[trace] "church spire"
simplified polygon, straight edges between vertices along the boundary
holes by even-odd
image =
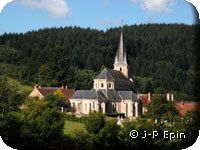
[[[128,67],[126,55],[126,49],[124,49],[123,40],[123,27],[121,27],[121,33],[120,38],[119,45],[116,55],[114,65],[114,70],[121,71],[128,79]]]
[[[119,45],[116,55],[115,60],[115,64],[120,63],[127,63],[126,60],[126,50],[124,50],[123,41],[123,30],[121,27],[121,33],[120,38]]]

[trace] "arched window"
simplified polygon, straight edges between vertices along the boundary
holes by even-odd
[[[109,82],[108,87],[111,88],[111,83],[110,84]]]
[[[120,71],[122,71],[122,68],[120,66]]]
[[[101,83],[101,87],[104,87],[104,85],[105,84]]]

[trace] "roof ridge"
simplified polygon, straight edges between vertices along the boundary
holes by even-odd
[[[108,72],[113,80],[115,80],[112,75],[111,75],[109,71]],[[109,70],[111,70],[110,68]]]
[[[120,99],[121,97],[122,102],[124,100],[119,92],[121,91],[117,91],[117,94],[118,92]]]

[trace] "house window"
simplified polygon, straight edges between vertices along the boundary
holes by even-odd
[[[95,110],[95,102],[93,102],[93,110]]]
[[[101,87],[104,87],[104,85],[105,84],[101,83]]]
[[[89,105],[89,109],[91,112],[91,102]]]
[[[101,103],[99,103],[99,110],[101,110]]]
[[[87,104],[85,104],[85,111],[87,111]]]
[[[111,83],[110,84],[109,82],[108,87],[111,88]]]

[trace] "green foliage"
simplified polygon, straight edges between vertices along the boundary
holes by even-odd
[[[78,90],[88,90],[93,88],[93,80],[97,74],[96,72],[95,74],[95,72],[91,70],[87,70],[83,69],[84,70],[78,70],[76,69],[74,73],[74,79],[73,77],[74,84],[74,88]]]
[[[36,100],[29,100],[29,101],[25,103],[25,107],[23,111],[25,115],[24,122],[24,123],[21,128],[22,128],[22,133],[20,134],[24,137],[25,137],[31,141],[31,142],[35,142],[36,146],[46,147],[46,148],[57,145],[62,138],[64,125],[64,117],[62,113],[54,108],[53,109],[49,107],[47,102],[46,101]]]
[[[117,125],[117,120],[109,120],[111,121],[106,121],[105,126],[102,128],[97,136],[97,139],[96,140],[98,144],[98,149],[103,149],[101,148],[108,149],[113,149],[120,148],[117,146],[121,145],[119,143],[118,135],[120,131],[120,129],[121,129],[119,125]]]
[[[147,108],[147,112],[145,114],[147,118],[153,118],[155,120],[156,118],[159,123],[163,120],[165,119],[172,118],[177,115],[178,115],[178,112],[175,107],[175,103],[172,101],[167,101],[165,96],[154,96],[151,101],[146,107]]]
[[[93,75],[101,70],[102,66],[112,68],[116,52],[118,45],[120,32],[119,28],[110,29],[105,32],[91,29],[82,29],[79,27],[67,27],[63,28],[54,28],[28,32],[24,34],[5,34],[0,37],[0,62],[4,64],[0,66],[0,74],[6,74],[13,78],[26,80],[31,82],[40,83],[43,85],[52,86],[60,86],[65,83],[69,84],[69,88],[82,89],[88,89],[92,88],[92,79]],[[151,83],[153,86],[148,83],[145,90],[145,83],[138,84],[139,80],[134,80],[135,90],[141,93],[152,91],[151,86],[156,93],[160,92],[164,93],[172,91],[176,91],[190,95],[196,96],[199,92],[197,92],[198,88],[194,86],[198,77],[197,69],[198,71],[198,63],[194,63],[195,60],[198,60],[194,52],[195,47],[193,43],[199,40],[194,37],[194,29],[198,27],[194,25],[190,26],[182,24],[146,24],[142,25],[124,26],[124,43],[128,53],[129,73],[131,77],[135,76],[143,78],[151,78]],[[83,84],[79,85],[81,81]],[[4,67],[8,65],[10,67]]]
[[[64,95],[60,89],[58,91],[57,89],[54,93],[54,95],[57,95],[61,97],[64,97]]]
[[[148,77],[133,76],[133,85],[135,90],[140,93],[149,93],[149,92],[153,93],[154,91],[153,87],[153,83],[152,78]]]
[[[119,117],[117,116],[125,118],[124,116],[126,115],[123,113],[113,113],[111,114],[106,114],[106,116],[111,117]]]
[[[200,122],[200,118],[199,117],[200,113],[199,111],[195,111],[191,110],[192,111],[188,111],[186,114],[179,116],[177,116],[174,120],[173,127],[171,132],[175,132],[178,131],[184,133],[186,137],[181,139],[181,143],[183,148],[187,148],[189,146],[193,145],[195,143],[197,138],[198,138],[199,134],[200,127],[199,126]]]
[[[18,60],[19,62],[21,58],[22,60],[22,56],[23,56],[21,52],[17,50],[16,50],[13,48],[6,47],[2,46],[0,46],[0,62],[12,64],[17,64]]]
[[[0,77],[0,114],[5,114],[11,111],[14,111],[19,110],[19,106],[23,103],[23,98],[18,94],[17,89],[15,85],[10,85],[6,79],[7,78]]]
[[[52,108],[57,108],[55,109],[60,110],[62,106],[65,110],[65,111],[69,111],[70,109],[70,103],[68,102],[66,102],[66,98],[64,96],[60,96],[60,95],[53,93],[55,94],[49,94],[46,96],[45,96],[44,100],[48,102],[48,106]]]
[[[95,112],[90,112],[89,117],[86,123],[85,122],[85,127],[88,132],[88,133],[93,134],[98,134],[101,129],[105,126],[105,117],[102,113],[94,111]]]

